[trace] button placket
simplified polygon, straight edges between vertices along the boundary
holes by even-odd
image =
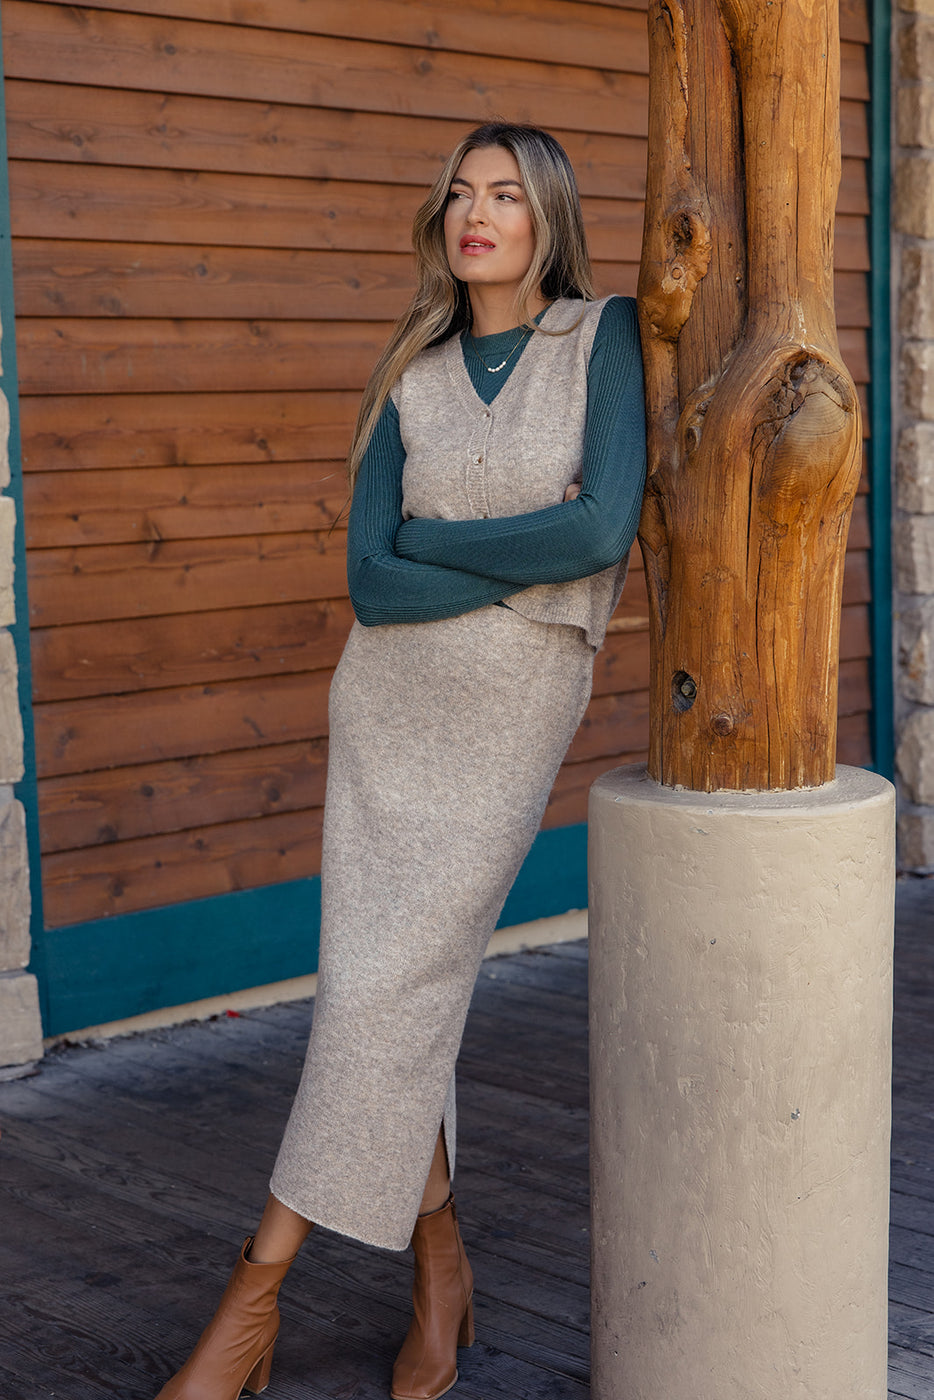
[[[468,458],[465,479],[465,488],[469,506],[474,515],[487,519],[490,514],[486,485],[486,470],[488,443],[492,424],[492,412],[487,409],[480,418],[468,443]]]

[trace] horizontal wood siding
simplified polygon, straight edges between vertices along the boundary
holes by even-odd
[[[468,124],[498,114],[545,123],[566,145],[577,168],[601,292],[634,293],[640,252],[647,102],[646,4],[568,0],[152,0],[72,6],[38,0],[3,0],[3,18],[44,890],[48,924],[68,924],[316,874],[327,751],[327,686],[352,618],[344,581],[343,458],[361,386],[411,288],[410,218],[442,159]],[[545,824],[567,826],[584,820],[588,785],[607,766],[644,756],[647,728],[647,607],[639,553],[597,667],[594,697],[553,793]],[[865,0],[843,0],[843,167],[837,226],[837,301],[843,351],[864,396],[868,378],[868,22]],[[865,494],[859,500],[848,554],[842,644],[840,757],[868,762],[868,530]]]

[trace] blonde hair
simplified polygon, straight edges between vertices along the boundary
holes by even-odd
[[[562,146],[547,132],[530,125],[491,121],[475,129],[458,143],[414,218],[412,239],[416,260],[417,289],[374,369],[364,392],[348,459],[351,491],[373,431],[394,385],[415,355],[470,326],[468,287],[451,273],[445,250],[444,219],[451,183],[467,151],[499,145],[510,152],[516,160],[532,220],[535,252],[516,296],[516,311],[521,323],[535,327],[529,315],[530,300],[539,292],[547,300],[564,297],[592,300],[595,296],[578,191],[571,164]]]

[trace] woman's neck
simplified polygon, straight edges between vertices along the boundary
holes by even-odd
[[[521,323],[522,318],[517,316],[514,289],[473,285],[469,289],[471,312],[470,335],[479,338],[508,331]],[[530,319],[538,315],[548,304],[547,299],[537,293],[528,300],[525,315]]]

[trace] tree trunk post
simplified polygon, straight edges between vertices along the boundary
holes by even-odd
[[[651,731],[648,769],[619,769],[596,782],[591,797],[593,1400],[884,1400],[892,931],[894,919],[894,793],[889,783],[862,770],[835,768],[839,620],[846,535],[862,462],[859,400],[838,348],[833,303],[833,225],[840,166],[838,0],[649,0],[650,104],[647,203],[639,297],[649,428],[649,475],[640,533],[651,611]]]
[[[833,0],[663,0],[650,6],[650,126],[647,207],[639,293],[650,431],[650,474],[640,535],[652,612],[652,722],[649,772],[660,782],[704,791],[812,787],[834,777],[839,616],[846,533],[860,473],[860,411],[854,384],[839,355],[833,303],[833,225],[840,168],[838,11]]]

